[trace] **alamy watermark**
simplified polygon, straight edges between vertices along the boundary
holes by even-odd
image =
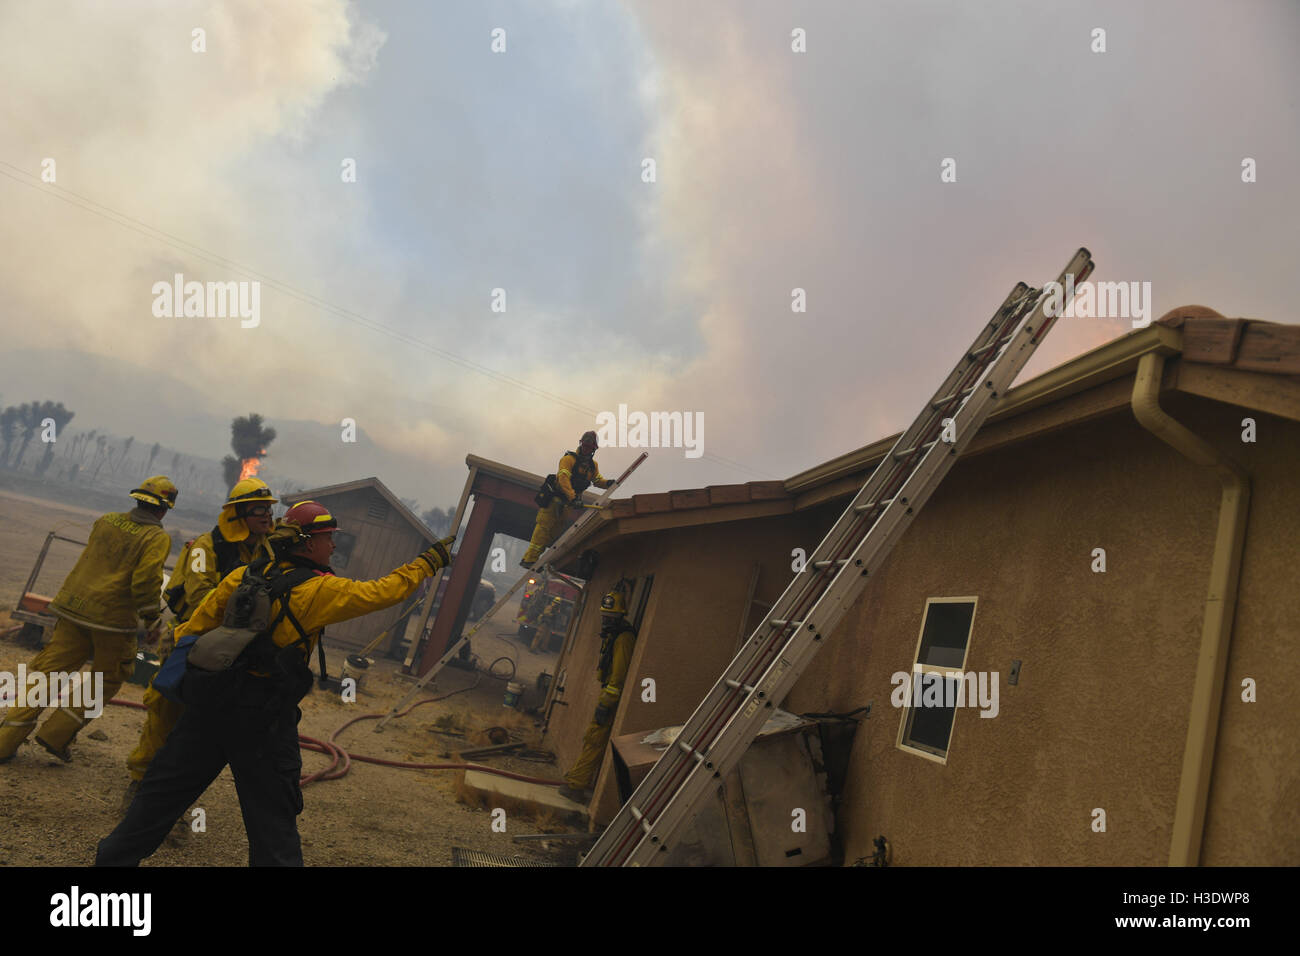
[[[56,893],[50,897],[51,910],[49,920],[51,926],[56,928],[115,927],[131,929],[134,936],[149,936],[151,931],[151,892],[98,893],[81,891],[78,885],[72,885],[68,893]]]
[[[1124,318],[1132,320],[1132,328],[1145,328],[1151,324],[1151,282],[1082,282],[1076,286],[1073,274],[1067,274],[1064,286],[1052,280],[1043,287],[1046,298],[1043,309],[1048,317],[1081,318]]]
[[[897,709],[904,706],[946,708],[979,706],[982,718],[995,718],[999,711],[999,672],[926,671],[916,664],[912,674],[905,672],[895,672],[890,679],[895,688],[891,695],[891,702]]]
[[[0,670],[0,707],[19,707],[44,708],[52,706],[68,707],[83,711],[88,720],[98,718],[103,712],[105,702],[103,689],[104,677],[102,672],[28,672],[25,664],[20,664],[16,674]]]
[[[202,282],[185,280],[183,274],[176,273],[172,282],[160,281],[153,284],[151,291],[154,296],[152,314],[158,318],[194,317],[199,318],[241,318],[241,328],[256,328],[260,323],[260,281]]]
[[[639,448],[685,448],[685,458],[700,458],[703,454],[703,412],[628,412],[627,404],[619,404],[617,413],[606,411],[598,413],[596,417],[597,440],[601,446]]]

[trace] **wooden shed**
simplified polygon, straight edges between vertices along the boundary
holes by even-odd
[[[361,580],[377,578],[408,562],[438,539],[377,477],[369,478],[298,492],[282,498],[286,507],[307,500],[317,501],[329,509],[338,521],[339,530],[335,532],[336,548],[330,563],[340,576]],[[333,626],[326,630],[326,647],[350,652],[367,644],[397,620],[407,601],[393,607]],[[396,635],[390,633],[376,649],[377,654],[388,654]]]

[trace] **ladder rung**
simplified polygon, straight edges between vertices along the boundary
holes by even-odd
[[[937,443],[937,439],[918,446],[914,446],[899,452],[895,453],[894,457],[896,461],[901,461],[908,457],[919,449],[927,451]]]
[[[729,678],[725,678],[725,684],[734,689],[742,689],[747,693],[752,693],[755,689],[755,687],[750,685],[744,684],[736,680]]]
[[[678,747],[685,752],[693,757],[698,762],[704,762],[704,756],[699,751],[692,747],[683,740],[678,739],[677,743]]]
[[[975,385],[969,388],[960,390],[931,403],[932,409],[937,409],[947,404],[955,399],[972,394],[976,389]]]
[[[814,568],[821,569],[825,569],[837,565],[842,566],[848,563],[848,558],[840,558],[842,559],[826,560],[814,562]]]
[[[986,353],[996,349],[1007,343],[1012,336],[1007,336],[995,340],[987,345],[967,353],[967,358],[973,361],[978,359]]]
[[[804,622],[802,621],[795,621],[793,622],[788,619],[777,619],[770,619],[768,623],[772,626],[782,628],[793,623],[796,629],[802,626]]]
[[[652,825],[646,820],[643,813],[636,807],[629,803],[627,808],[631,814],[646,834],[651,833],[653,829]]]
[[[855,511],[859,512],[859,513],[868,511],[874,508],[878,505],[889,506],[896,499],[891,497],[891,498],[882,500],[878,502],[870,502],[859,505],[855,507]]]

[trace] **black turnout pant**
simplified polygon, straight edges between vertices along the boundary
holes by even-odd
[[[192,672],[186,676],[181,693],[187,708],[150,766],[128,811],[115,829],[98,844],[95,866],[134,866],[157,849],[176,822],[228,764],[232,770],[248,839],[250,866],[303,866],[296,818],[303,808],[300,780],[302,766],[297,733],[299,696],[285,690],[283,682],[242,673],[197,677]]]

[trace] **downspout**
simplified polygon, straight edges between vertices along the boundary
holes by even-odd
[[[1169,855],[1170,866],[1194,866],[1199,864],[1235,608],[1250,496],[1249,474],[1162,410],[1158,401],[1165,361],[1163,355],[1148,351],[1140,359],[1130,406],[1140,424],[1194,463],[1213,470],[1223,486],[1199,651]]]

